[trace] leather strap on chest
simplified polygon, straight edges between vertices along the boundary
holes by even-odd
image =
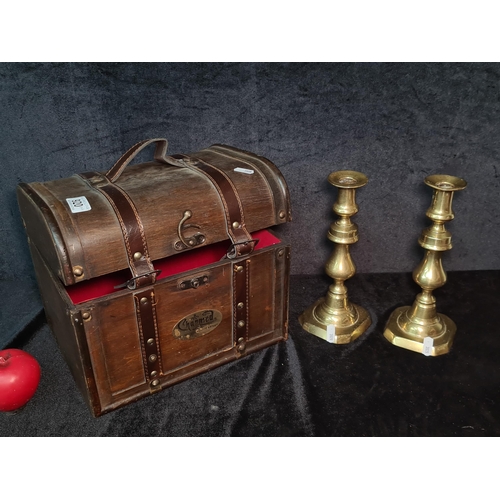
[[[226,173],[214,166],[200,159],[190,156],[178,154],[171,157],[180,160],[181,164],[187,168],[202,173],[214,186],[218,193],[224,208],[226,223],[227,233],[232,243],[232,248],[227,252],[227,257],[232,258],[237,258],[251,253],[255,247],[256,241],[252,239],[251,234],[246,230],[243,208],[236,188],[231,180]]]
[[[132,274],[132,279],[126,284],[128,288],[133,290],[145,286],[155,284],[157,272],[154,268],[149,255],[144,229],[136,208],[133,202],[125,191],[115,184],[111,182],[105,175],[95,172],[78,174],[93,188],[100,192],[106,198],[113,209],[119,222],[122,233],[128,260],[129,267]]]
[[[89,186],[100,192],[107,200],[114,211],[120,225],[132,278],[125,284],[129,289],[134,290],[133,297],[134,302],[145,377],[151,393],[161,389],[160,376],[162,372],[161,354],[156,309],[156,300],[154,286],[158,272],[154,268],[149,253],[144,228],[136,207],[129,195],[115,183],[126,167],[138,153],[151,144],[155,144],[154,160],[158,162],[169,166],[173,165],[166,156],[168,141],[162,138],[156,138],[139,142],[127,151],[106,174],[91,172],[79,174]]]
[[[156,310],[156,299],[154,287],[149,287],[136,291],[133,295],[136,308],[136,313],[140,342],[141,343],[144,371],[151,393],[161,389],[159,377],[163,372],[162,368],[160,350],[160,343]]]
[[[142,354],[145,376],[151,392],[161,389],[159,377],[162,371],[156,313],[156,300],[153,286],[156,280],[157,271],[153,267],[148,251],[144,229],[135,205],[126,192],[103,175],[95,172],[78,174],[92,187],[104,195],[113,209],[120,224],[132,277],[126,284],[128,288],[136,291],[133,295],[135,306],[137,323]]]
[[[249,333],[249,298],[250,282],[249,282],[251,258],[233,264],[233,341],[239,355],[244,354]]]

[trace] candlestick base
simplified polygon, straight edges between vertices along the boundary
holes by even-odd
[[[394,310],[387,323],[383,334],[386,339],[394,345],[409,350],[431,356],[437,356],[448,353],[451,349],[456,331],[456,325],[449,317],[443,314],[438,314],[431,320],[418,320],[410,317],[411,306],[403,306]]]
[[[366,331],[371,324],[371,319],[369,314],[365,309],[360,306],[350,303],[348,309],[332,310],[328,310],[325,306],[325,299],[323,296],[305,311],[302,314],[299,318],[299,322],[304,330],[318,337],[331,343],[340,344],[348,344],[357,338]]]

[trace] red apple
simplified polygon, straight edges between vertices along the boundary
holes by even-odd
[[[26,352],[18,349],[7,349],[0,351],[0,411],[8,412],[16,410],[22,407],[32,398],[36,391],[40,380],[41,374],[40,366],[35,358]]]

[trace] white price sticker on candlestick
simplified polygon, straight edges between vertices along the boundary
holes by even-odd
[[[336,332],[335,325],[331,324],[328,324],[327,327],[327,336],[326,340],[330,343],[335,343],[337,339],[337,337],[335,333]]]
[[[434,342],[434,339],[430,337],[425,337],[423,343],[423,353],[425,356],[429,356],[431,355]]]

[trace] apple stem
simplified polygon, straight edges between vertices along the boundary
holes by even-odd
[[[11,357],[10,354],[8,354],[4,357],[5,356],[0,356],[0,365],[2,365],[6,364],[9,358]]]

